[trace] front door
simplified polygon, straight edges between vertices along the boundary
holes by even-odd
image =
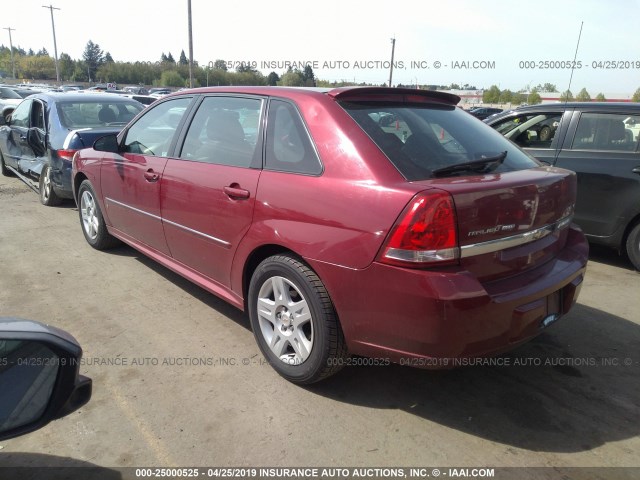
[[[109,194],[104,196],[105,216],[110,225],[128,237],[166,255],[171,255],[165,240],[161,219],[160,202],[160,191],[162,187],[162,179],[171,145],[191,98],[179,98],[165,101],[151,108],[124,133],[124,138],[121,144],[123,152],[119,154],[104,154],[101,170],[101,189]]]

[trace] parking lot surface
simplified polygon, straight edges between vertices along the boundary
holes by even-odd
[[[103,467],[153,466],[332,466],[607,467],[640,465],[640,274],[614,252],[604,249],[593,249],[579,303],[570,314],[533,341],[489,364],[444,371],[428,371],[399,366],[351,366],[325,382],[302,388],[286,382],[264,363],[244,314],[126,246],[100,253],[86,245],[73,202],[54,209],[40,205],[37,196],[16,178],[0,177],[0,316],[14,316],[48,323],[65,329],[77,338],[85,351],[81,373],[93,378],[94,392],[91,401],[80,410],[29,435],[1,442],[0,465],[95,465]]]

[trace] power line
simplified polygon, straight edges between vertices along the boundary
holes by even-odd
[[[191,0],[187,0],[188,4],[188,34],[189,40],[188,38],[189,48],[189,85],[191,89],[193,86],[193,52],[192,29],[192,17]]]
[[[11,32],[16,30],[10,27],[4,27],[5,30],[8,30],[9,34],[10,44],[10,57],[12,68],[12,76],[15,81],[16,76],[14,58],[13,53],[13,49]]]
[[[54,50],[54,54],[56,73],[57,82],[60,82],[60,75],[58,62],[58,58],[56,38],[53,10],[60,10],[60,8],[54,7],[50,4],[49,6],[41,6],[50,10],[53,34]]]
[[[389,86],[391,89],[392,85],[393,65],[394,59],[395,44],[396,40],[395,37],[391,38],[392,48],[389,78]]]

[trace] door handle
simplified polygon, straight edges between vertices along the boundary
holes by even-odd
[[[640,174],[640,166],[636,167],[632,169],[632,173]]]
[[[234,183],[229,186],[222,187],[226,195],[233,199],[248,199],[250,196],[250,191],[240,188],[237,183]]]
[[[160,178],[158,174],[153,171],[153,169],[148,169],[144,174],[145,179],[149,182],[154,183],[152,182],[157,182]]]

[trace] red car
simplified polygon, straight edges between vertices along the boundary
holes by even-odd
[[[460,98],[450,94],[428,91],[380,88],[340,88],[329,90],[270,87],[221,87],[189,90],[169,95],[138,115],[119,135],[108,135],[74,156],[73,184],[83,232],[92,247],[103,250],[121,240],[246,312],[260,349],[276,371],[290,381],[303,384],[321,380],[341,368],[350,354],[369,357],[372,363],[395,362],[426,367],[452,365],[447,360],[497,354],[533,337],[568,312],[576,300],[585,274],[588,249],[583,233],[571,223],[576,195],[575,173],[542,165],[489,127],[455,107]]]

